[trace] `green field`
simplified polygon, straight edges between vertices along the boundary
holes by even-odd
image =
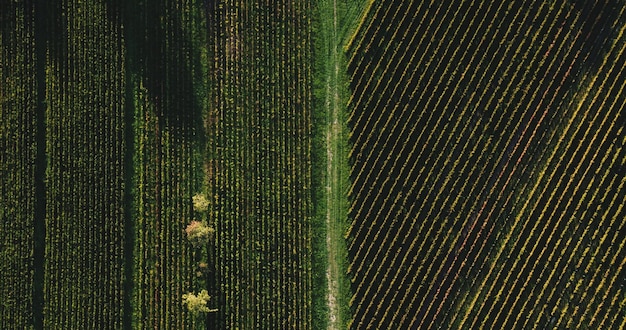
[[[352,94],[348,104],[352,163],[350,195],[349,266],[353,287],[351,329],[424,329],[428,328],[471,329],[587,328],[600,329],[625,328],[626,223],[623,218],[626,194],[624,114],[626,5],[619,1],[559,2],[435,1],[417,2],[391,0],[374,2],[346,47]]]
[[[41,300],[33,297],[34,290],[42,291],[39,283],[35,290],[35,280],[41,280],[41,274],[34,272],[35,260],[41,262],[41,246],[36,246],[39,253],[35,253],[35,238],[41,233],[36,229],[37,223],[44,218],[34,216],[42,212],[42,203],[37,197],[41,186],[42,168],[36,163],[41,147],[36,142],[39,135],[38,118],[39,120],[38,102],[41,98],[36,79],[38,70],[35,65],[36,53],[34,46],[34,31],[31,24],[34,19],[32,10],[3,2],[0,18],[2,26],[0,34],[0,279],[0,327],[6,328],[15,323],[17,328],[34,323],[34,311],[41,311]]]
[[[0,329],[348,329],[626,329],[626,133],[626,4],[623,0],[547,1],[253,0],[0,0]]]
[[[312,187],[311,166],[312,96],[312,6],[309,2],[207,1],[1,1],[1,139],[1,285],[0,328],[108,329],[121,328],[312,328],[312,300],[324,300],[323,291],[313,298],[312,277]],[[215,235],[205,246],[193,247],[186,237],[185,228],[195,219],[214,227]],[[186,311],[182,295],[204,289],[212,296],[207,306],[218,311],[196,315]],[[206,212],[193,211],[192,196],[203,193],[210,203]]]

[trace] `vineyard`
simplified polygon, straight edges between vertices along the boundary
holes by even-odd
[[[0,0],[0,329],[340,329],[426,329],[626,328],[626,71],[626,3],[620,0],[562,1],[499,1],[207,0]]]
[[[208,145],[208,175],[217,235],[215,259],[219,268],[217,278],[221,279],[219,305],[226,307],[217,317],[215,325],[224,325],[228,328],[257,329],[311,329],[311,238],[310,234],[311,192],[310,132],[311,128],[311,75],[310,30],[309,3],[305,1],[266,1],[230,0],[216,5],[215,16],[207,21],[213,22],[215,52],[210,71],[213,84],[210,95],[211,109],[204,120],[213,139]]]
[[[49,32],[48,46],[45,62],[46,123],[45,142],[46,161],[45,188],[45,262],[43,278],[44,328],[68,328],[75,324],[92,324],[108,328],[119,328],[122,324],[124,289],[124,216],[124,104],[123,49],[116,37],[121,32],[109,21],[103,19],[106,14],[104,6],[88,6],[84,3],[67,3],[67,14],[63,15],[63,7],[52,4],[47,8],[48,18],[45,22],[34,21]],[[80,306],[81,314],[75,311]]]
[[[626,225],[624,212],[626,189],[625,115],[626,57],[626,3],[601,0],[581,2],[415,1],[386,0],[373,2],[358,29],[345,46],[352,97],[348,100],[352,167],[349,194],[352,201],[348,242],[353,293],[351,328],[403,329],[442,328],[450,329],[577,328],[602,329],[626,327]]]
[[[247,329],[312,329],[312,302],[315,298],[312,286],[311,184],[312,70],[311,4],[306,1],[265,2],[248,0],[204,1],[180,0],[138,1],[88,1],[0,0],[0,328],[5,329],[202,329],[206,328]],[[209,242],[196,248],[188,239],[190,223],[207,223],[213,234]],[[190,295],[199,296],[202,289],[208,291],[207,313],[197,315],[183,303]],[[206,196],[207,209],[199,211],[192,202],[194,196]]]
[[[32,9],[11,4],[3,5],[0,14],[0,199],[0,294],[0,327],[5,328],[10,324],[20,328],[33,322],[33,309],[41,308],[33,297],[35,272],[34,274],[35,228],[36,224],[35,211],[42,211],[36,197],[38,189],[35,182],[41,170],[36,163],[39,146],[37,142],[37,106],[39,95],[35,79],[36,75],[33,22],[35,17]]]

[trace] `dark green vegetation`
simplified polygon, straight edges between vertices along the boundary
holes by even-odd
[[[349,301],[351,295],[349,279],[346,274],[347,264],[347,251],[344,237],[348,222],[347,211],[349,204],[347,196],[349,165],[346,155],[348,150],[345,105],[345,101],[349,93],[345,71],[345,58],[342,50],[344,41],[356,24],[363,9],[364,1],[336,0],[322,0],[316,2],[314,29],[314,76],[313,93],[314,99],[312,154],[313,172],[313,212],[313,234],[316,238],[313,248],[313,285],[314,289],[313,310],[313,320],[315,328],[324,329],[336,329],[345,328],[350,318]]]
[[[604,329],[626,327],[626,225],[625,219],[626,179],[625,91],[626,81],[626,4],[622,1],[415,1],[385,0],[374,3],[347,49],[353,94],[349,102],[352,148],[351,226],[349,233],[350,274],[353,278],[353,330],[367,327],[385,329],[448,328],[452,329],[575,328]]]
[[[145,0],[0,0],[0,329],[240,328],[276,329],[341,328],[352,318],[351,328],[626,328],[625,131],[626,4],[621,1],[375,1]],[[215,228],[215,238],[197,249],[186,238],[185,227],[196,219]],[[185,309],[183,295],[208,290],[211,313],[196,316]],[[208,211],[193,211],[191,198],[200,192],[209,198]],[[342,237],[348,212],[352,222],[348,229],[348,265]],[[352,300],[345,272],[347,266],[351,277]]]
[[[217,236],[215,255],[219,285],[218,304],[224,310],[217,314],[217,324],[232,328],[252,329],[311,328],[311,237],[310,233],[311,187],[310,135],[311,129],[311,92],[310,5],[308,1],[257,1],[231,0],[207,9],[216,14],[207,20],[214,24],[208,27],[216,32],[213,40],[215,52],[210,59],[210,109],[204,119],[211,138],[208,143],[206,172]]]
[[[36,142],[37,134],[37,109],[38,95],[36,76],[33,20],[35,15],[32,9],[10,3],[3,3],[0,13],[0,248],[0,316],[0,328],[14,327],[23,329],[33,322],[33,308],[42,308],[34,298],[34,277],[35,225],[43,218],[35,218],[35,210],[39,207],[36,197],[36,173],[40,174],[36,165],[38,146]],[[42,177],[37,176],[39,183]]]
[[[187,328],[312,329],[312,300],[326,298],[312,295],[311,185],[312,79],[311,3],[307,1],[86,1],[0,1],[0,193],[0,328],[106,329],[133,328],[179,329]],[[215,240],[197,250],[186,240],[185,227],[193,220],[204,220],[215,228]],[[183,294],[207,289],[212,298],[208,307],[219,311],[195,317],[183,306]],[[210,200],[208,213],[193,212],[191,196],[204,192]]]
[[[105,5],[90,5],[76,2],[65,5],[48,3],[46,8],[35,7],[46,12],[46,20],[35,20],[35,29],[44,29],[47,43],[45,63],[36,63],[45,67],[45,91],[45,140],[36,142],[46,144],[45,203],[45,236],[43,312],[43,324],[45,328],[70,328],[78,324],[96,325],[107,328],[119,328],[122,324],[124,293],[124,153],[126,146],[124,136],[124,50],[120,40],[120,28],[108,18]],[[35,44],[45,41],[37,38]]]
[[[210,274],[205,272],[198,276],[201,251],[195,251],[185,237],[184,229],[197,215],[192,212],[191,197],[202,190],[202,145],[204,134],[201,124],[202,115],[206,110],[202,103],[204,98],[194,90],[195,84],[204,87],[206,75],[199,60],[199,50],[194,49],[194,43],[203,41],[194,32],[200,28],[203,20],[201,8],[191,2],[161,1],[109,3],[110,17],[123,27],[122,41],[126,51],[125,97],[126,117],[126,193],[126,289],[125,326],[135,328],[184,328],[192,324],[192,315],[185,310],[182,302],[183,294],[207,289],[207,278]],[[216,307],[211,302],[209,308]]]

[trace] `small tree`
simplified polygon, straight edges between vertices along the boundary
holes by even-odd
[[[197,296],[192,293],[183,294],[183,304],[186,304],[189,311],[193,314],[198,314],[201,312],[215,312],[219,310],[215,309],[209,309],[207,304],[211,297],[208,294],[207,290],[202,290]]]
[[[193,207],[196,212],[205,212],[208,210],[209,202],[205,195],[203,194],[197,194],[192,197]]]
[[[191,242],[194,247],[198,247],[207,243],[212,236],[214,232],[213,228],[208,226],[203,222],[193,220],[185,229],[187,236],[188,240]]]

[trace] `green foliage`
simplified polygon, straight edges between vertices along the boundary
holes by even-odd
[[[194,247],[198,247],[203,245],[207,243],[213,237],[214,229],[208,226],[203,222],[193,220],[185,229],[187,236],[188,240],[191,242]]]
[[[196,212],[205,212],[208,210],[209,202],[205,195],[203,194],[197,194],[192,197],[193,207]]]
[[[186,304],[189,311],[196,315],[200,313],[209,312],[217,312],[217,309],[209,309],[207,305],[211,298],[206,290],[202,290],[198,295],[191,293],[183,294],[183,304]]]

